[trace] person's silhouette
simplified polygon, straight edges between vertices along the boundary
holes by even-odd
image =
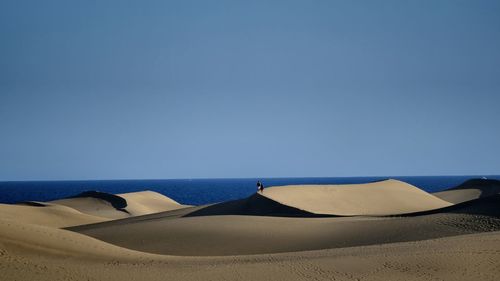
[[[264,185],[259,181],[257,183],[257,191],[263,193],[264,189]]]

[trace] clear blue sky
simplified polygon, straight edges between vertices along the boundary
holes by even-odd
[[[168,178],[432,175],[455,174],[500,174],[500,1],[120,1],[4,1],[0,1],[0,180],[65,179]]]

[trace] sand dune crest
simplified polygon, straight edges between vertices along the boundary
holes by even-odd
[[[92,192],[85,192],[77,196],[59,200],[51,201],[51,203],[67,206],[77,210],[83,213],[100,217],[111,219],[118,219],[149,214],[159,212],[167,211],[186,207],[163,195],[152,191],[148,191],[125,193],[116,195],[107,193],[91,191]]]
[[[451,203],[456,204],[480,198],[488,197],[500,193],[500,181],[496,180],[488,179],[472,179],[465,182],[460,185],[441,192],[432,193],[433,195]]]
[[[366,215],[373,216],[403,214],[442,208],[452,205],[452,204],[434,196],[416,187],[401,181],[395,180],[385,180],[385,181],[363,184],[335,185],[299,185],[279,186],[267,188],[264,192],[264,196],[279,203],[311,213],[316,214],[320,214],[346,216],[353,216]]]

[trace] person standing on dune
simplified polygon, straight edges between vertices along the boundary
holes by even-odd
[[[264,188],[263,184],[259,181],[257,183],[257,188],[258,192],[263,193]]]

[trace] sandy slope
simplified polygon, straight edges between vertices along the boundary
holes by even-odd
[[[143,191],[141,192],[136,192],[113,195],[105,193],[97,193],[96,197],[86,196],[76,197],[52,201],[50,203],[66,206],[77,210],[83,213],[95,216],[111,219],[115,219],[126,218],[132,216],[136,216],[182,208],[186,207],[163,195],[152,191]],[[117,207],[116,201],[124,206]]]
[[[19,248],[29,247],[48,255],[53,255],[62,254],[66,256],[87,257],[94,258],[107,258],[121,256],[126,257],[135,253],[129,250],[114,246],[92,238],[72,232],[61,229],[40,225],[17,222],[8,220],[0,219],[0,240],[2,244],[14,244]]]
[[[104,200],[98,198],[86,197],[79,198],[71,198],[52,201],[50,203],[56,204],[69,207],[77,210],[83,213],[104,218],[110,219],[114,219],[125,218],[131,216],[126,211],[118,209],[112,206],[112,204]]]
[[[55,227],[65,227],[106,221],[107,219],[100,217],[82,213],[72,208],[60,205],[44,203],[38,203],[40,204],[26,205],[20,205],[0,204],[0,218],[3,219],[10,220],[23,223],[27,223],[43,225]]]
[[[17,224],[7,225],[0,219],[0,272],[5,280],[175,280],[480,280],[484,281],[496,280],[500,272],[500,232],[484,233],[431,240],[315,251],[253,256],[204,257],[174,257],[155,255],[137,252],[114,246],[77,233],[63,230],[33,225]]]
[[[48,202],[28,202],[14,205],[10,204],[0,204],[0,219],[9,220],[24,223],[41,225],[55,227],[65,227],[88,224],[106,221],[119,218],[125,218],[161,212],[188,207],[180,204],[169,198],[158,193],[150,191],[145,191],[141,192],[137,192],[121,194],[117,195],[127,201],[127,206],[123,211],[118,210],[105,200],[86,197],[65,199]]]
[[[324,214],[348,216],[355,215],[390,215],[416,212],[446,207],[451,205],[451,204],[407,183],[395,180],[386,180],[383,181],[365,184],[335,185],[294,185],[272,187],[265,190],[263,195],[277,202],[316,214]]]
[[[467,181],[460,185],[456,187],[440,192],[433,193],[433,195],[451,203],[455,204],[464,202],[476,199],[491,196],[500,193],[500,181],[496,180],[482,179],[473,179]]]
[[[192,212],[198,212],[196,208],[181,209],[175,213],[166,212],[148,216],[73,227],[69,229],[124,247],[154,253],[176,255],[238,255],[286,252],[355,246],[427,239],[486,231],[500,230],[500,195],[445,210],[435,213],[415,216],[375,218],[365,217],[330,217],[320,218],[256,216],[245,216],[228,213],[224,215],[188,216]],[[246,204],[238,200],[238,204]]]
[[[127,201],[128,205],[125,209],[127,210],[130,215],[135,216],[143,215],[173,210],[183,208],[188,206],[182,205],[172,199],[161,194],[156,192],[150,191],[143,191],[141,192],[132,192],[130,193],[116,194]]]

